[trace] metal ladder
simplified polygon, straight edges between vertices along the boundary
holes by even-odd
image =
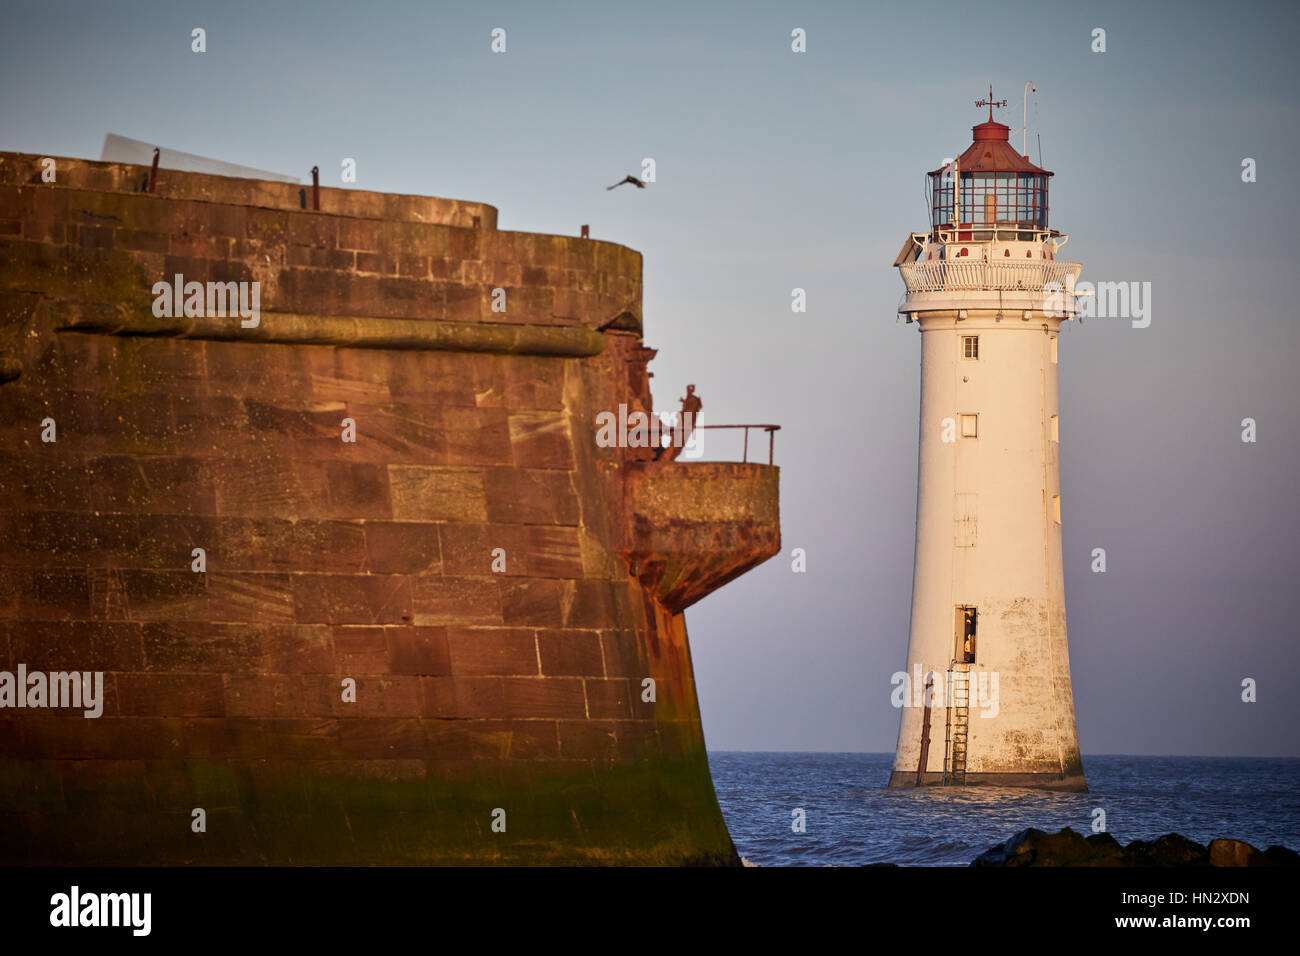
[[[950,665],[948,675],[949,687],[952,698],[948,708],[944,770],[942,786],[961,786],[965,784],[969,727],[969,711],[970,681],[969,664],[953,660]]]

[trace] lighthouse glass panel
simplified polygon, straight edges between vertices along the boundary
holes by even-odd
[[[951,171],[932,174],[933,197],[932,214],[932,227],[936,227],[949,225],[952,219],[953,211],[953,177]]]
[[[1043,174],[1007,172],[960,173],[960,224],[979,225],[1007,224],[1046,229],[1048,224],[1047,191],[1047,177]],[[932,174],[932,228],[950,225],[953,217],[953,177],[949,170]]]

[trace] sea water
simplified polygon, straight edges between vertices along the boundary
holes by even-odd
[[[978,787],[889,789],[886,785],[892,766],[893,754],[710,752],[709,758],[715,789],[730,832],[741,856],[760,866],[858,865],[883,862],[907,865],[966,865],[986,850],[1027,826],[1053,832],[1067,826],[1088,836],[1099,822],[1122,844],[1175,832],[1203,844],[1220,837],[1243,840],[1261,849],[1276,843],[1300,851],[1300,759],[1145,756],[1084,756],[1087,793],[1062,793],[1021,789]],[[794,831],[801,809],[806,832]]]

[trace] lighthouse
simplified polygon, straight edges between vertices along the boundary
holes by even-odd
[[[1009,126],[994,121],[991,89],[986,121],[973,127],[973,143],[956,159],[927,174],[930,226],[908,237],[895,262],[907,289],[897,312],[920,331],[921,389],[916,542],[906,687],[891,786],[978,785],[1085,790],[1072,697],[1063,580],[1059,444],[1063,426],[1058,405],[1059,332],[1076,315],[1074,285],[1082,266],[1060,258],[1068,237],[1049,226],[1049,172],[1032,163],[1009,143]]]

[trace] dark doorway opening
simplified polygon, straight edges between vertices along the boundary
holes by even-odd
[[[977,616],[977,609],[973,606],[956,606],[955,611],[955,633],[956,643],[954,660],[968,664],[976,662]]]

